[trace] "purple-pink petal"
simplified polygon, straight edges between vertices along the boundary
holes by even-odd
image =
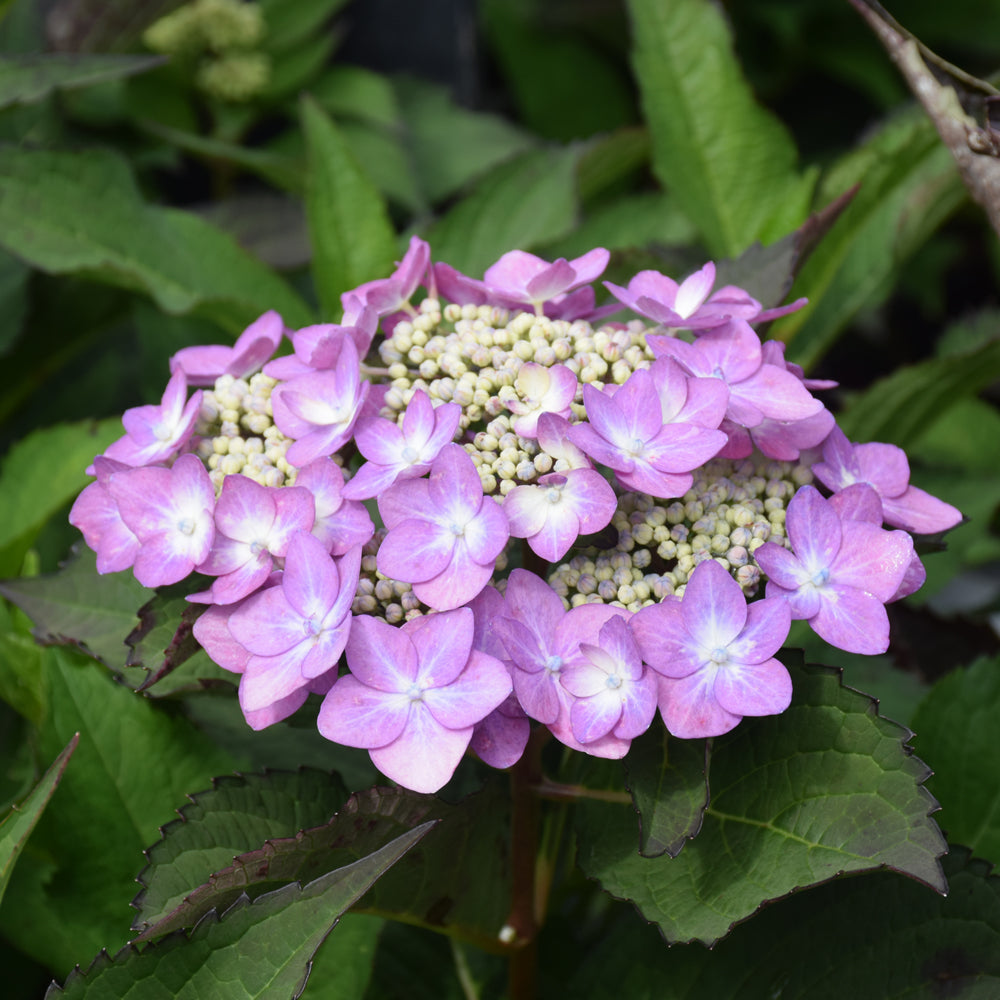
[[[777,659],[768,659],[761,662],[730,662],[720,666],[715,676],[714,695],[721,709],[734,715],[749,716],[761,716],[781,713],[789,706],[792,694],[792,682],[787,670]]]

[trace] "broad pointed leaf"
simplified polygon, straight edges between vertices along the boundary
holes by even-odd
[[[931,125],[912,112],[893,119],[862,147],[846,155],[825,177],[817,199],[822,205],[861,184],[855,197],[803,268],[792,291],[811,300],[808,307],[776,322],[772,334],[790,343],[792,359],[810,368],[830,346],[839,332],[864,307],[874,305],[885,295],[905,261],[967,197],[947,149],[941,145]]]
[[[34,621],[33,633],[38,641],[46,644],[63,643],[77,645],[115,670],[122,671],[128,652],[125,641],[136,625],[138,609],[150,599],[152,592],[138,583],[130,573],[97,574],[94,554],[81,545],[73,556],[53,574],[0,582],[0,593],[23,610]]]
[[[121,421],[115,417],[104,420],[62,424],[35,431],[14,445],[5,457],[0,478],[0,576],[14,576],[19,572],[23,557],[49,518],[74,498],[91,480],[84,471],[95,457],[122,433]]]
[[[180,716],[169,715],[114,681],[103,667],[64,648],[43,649],[50,710],[39,735],[39,754],[53,759],[77,731],[81,740],[57,796],[41,818],[31,838],[31,850],[21,857],[10,881],[9,896],[17,899],[17,906],[0,909],[0,931],[11,943],[63,975],[82,957],[125,938],[136,871],[142,866],[143,848],[154,840],[159,826],[169,821],[188,790],[206,787],[212,775],[231,771],[233,761]]]
[[[453,807],[430,796],[417,795],[402,790],[374,789],[354,795],[328,824],[299,832],[293,837],[271,839],[259,849],[238,856],[231,866],[215,872],[206,883],[194,888],[175,909],[143,932],[137,940],[148,940],[195,923],[208,911],[229,905],[243,892],[258,893],[288,882],[306,880],[357,857],[372,844],[431,819],[440,821],[436,835],[389,881],[359,905],[360,912],[391,916],[494,946],[509,905],[507,836],[502,796],[488,789]],[[427,880],[429,870],[438,873],[436,879]],[[475,883],[476,893],[467,891]]]
[[[845,433],[854,440],[874,440],[894,443],[906,449],[955,403],[965,398],[973,397],[1000,378],[1000,337],[968,351],[901,368],[876,382],[853,401],[840,421]]]
[[[1000,880],[987,863],[969,858],[968,851],[955,847],[942,863],[951,889],[945,898],[914,882],[883,873],[833,882],[766,908],[710,951],[697,944],[664,948],[654,929],[637,918],[621,921],[581,963],[576,974],[564,988],[565,995],[584,1000],[602,1000],[609,996],[663,1000],[702,1000],[707,997],[736,997],[751,1000],[780,996],[782,1000],[900,1000],[917,997],[987,1000],[1000,994]]]
[[[714,257],[734,257],[756,240],[768,243],[802,223],[807,213],[815,177],[797,173],[795,144],[774,115],[757,104],[735,58],[730,34],[718,6],[705,0],[629,0],[634,42],[633,62],[653,143],[653,168],[660,182],[681,200]]]
[[[79,742],[79,734],[75,734],[25,800],[18,805],[13,806],[11,811],[0,823],[0,902],[3,898],[15,863],[43,811],[46,807],[61,779],[68,763]]]
[[[941,802],[940,822],[951,840],[969,846],[976,855],[993,860],[1000,859],[1000,749],[996,737],[996,720],[1000,711],[1000,657],[980,658],[965,670],[956,671],[944,677],[933,687],[917,710],[913,723],[920,753],[933,762],[934,773],[928,785]]]
[[[0,57],[0,108],[35,103],[56,90],[74,89],[143,72],[163,63],[163,57],[146,55],[105,55],[83,56],[61,53],[51,54]]]
[[[143,931],[174,910],[191,890],[230,864],[235,856],[253,850],[270,839],[292,837],[302,830],[328,822],[350,795],[337,775],[309,768],[292,773],[286,772],[227,776],[213,779],[212,789],[189,796],[190,802],[178,810],[180,817],[161,828],[161,840],[145,851],[148,864],[137,879],[144,887],[132,903],[138,911],[132,930]]]
[[[219,1000],[267,1000],[300,996],[308,978],[311,959],[339,919],[376,881],[428,833],[435,823],[429,821],[409,830],[345,867],[325,873],[305,886],[295,882],[252,900],[244,894],[220,917],[214,910],[188,935],[182,932],[140,950],[130,945],[111,960],[103,953],[86,973],[74,972],[63,987],[52,986],[45,997],[132,1000],[158,995],[183,1000],[197,1000],[208,995]]]
[[[78,274],[148,293],[168,313],[199,311],[236,333],[267,309],[277,309],[291,327],[310,323],[310,310],[288,284],[225,235],[191,213],[144,204],[126,162],[104,150],[69,153],[8,147],[0,149],[0,244],[39,269],[56,274]]]
[[[382,198],[348,147],[336,125],[313,99],[307,98],[302,101],[302,115],[307,145],[306,209],[313,254],[312,272],[317,292],[326,318],[339,318],[341,312],[340,295],[360,284],[390,274],[397,251],[397,241]]]
[[[503,254],[513,248],[528,250],[566,235],[572,228],[578,208],[575,190],[575,172],[582,150],[576,147],[530,151],[495,169],[478,182],[473,192],[457,204],[427,234],[437,260],[443,261],[476,279]]]
[[[630,809],[588,802],[578,822],[579,860],[585,872],[614,896],[632,900],[647,919],[655,921],[668,941],[716,941],[765,903],[845,873],[891,868],[944,892],[945,885],[938,859],[945,849],[942,836],[929,815],[938,806],[923,785],[930,771],[907,747],[908,730],[878,716],[872,699],[840,685],[838,672],[822,667],[793,668],[795,694],[791,708],[779,716],[743,720],[733,732],[714,741],[711,776],[712,799],[701,832],[676,859],[641,857],[635,845],[635,819]]]

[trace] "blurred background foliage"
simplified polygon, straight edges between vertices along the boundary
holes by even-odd
[[[892,441],[908,448],[916,482],[960,507],[969,518],[928,561],[928,586],[895,610],[893,655],[872,662],[807,647],[807,653],[852,670],[847,682],[882,697],[884,714],[907,723],[934,680],[983,653],[996,653],[1000,609],[1000,307],[997,238],[965,191],[949,155],[884,52],[846,0],[659,0],[192,0],[1,0],[0,5],[0,437],[0,576],[54,571],[76,537],[64,518],[92,455],[121,433],[115,414],[160,397],[170,355],[182,345],[230,340],[263,310],[277,308],[291,328],[336,317],[341,291],[387,272],[414,231],[430,240],[435,257],[475,276],[514,246],[554,259],[603,245],[614,252],[607,277],[620,281],[648,266],[680,278],[713,257],[724,280],[744,285],[768,306],[805,294],[811,305],[771,328],[811,375],[841,382],[829,398],[852,439]],[[41,736],[53,694],[37,681],[27,620],[5,605],[0,632],[0,802],[16,799],[51,760],[54,742]],[[926,45],[976,77],[1000,70],[1000,2],[908,0],[892,12]],[[64,956],[87,957],[88,947],[26,958],[19,938],[0,947],[16,986],[66,972]],[[215,771],[247,762],[246,742],[233,735],[235,750]],[[183,704],[191,719],[205,708]]]

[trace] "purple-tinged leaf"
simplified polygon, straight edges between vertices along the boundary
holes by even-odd
[[[147,927],[137,941],[149,940],[179,928],[193,926],[209,911],[221,910],[247,892],[254,896],[290,882],[303,882],[362,857],[376,845],[428,821],[439,821],[435,832],[392,877],[359,903],[357,912],[391,916],[494,948],[509,907],[509,849],[507,837],[506,795],[493,785],[455,805],[400,789],[373,788],[353,795],[328,824],[300,832],[295,837],[269,839],[261,848],[238,856],[230,867],[218,870],[205,883],[193,887],[175,909]],[[430,870],[439,874],[431,881],[425,876]],[[475,894],[466,891],[473,882],[478,887]]]
[[[313,956],[342,915],[433,828],[433,820],[406,831],[347,865],[327,872],[307,884],[296,881],[252,900],[244,893],[220,916],[218,910],[209,911],[190,934],[180,933],[140,950],[131,944],[110,960],[103,950],[87,972],[73,971],[63,988],[50,987],[46,998],[122,998],[150,996],[151,980],[159,984],[159,994],[187,1000],[210,995],[221,1000],[302,996]]]

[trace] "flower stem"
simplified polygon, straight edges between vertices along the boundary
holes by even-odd
[[[539,833],[540,803],[535,790],[541,780],[541,748],[549,734],[544,728],[537,728],[532,733],[521,759],[511,768],[511,865],[512,885],[511,908],[507,921],[512,949],[509,962],[509,1000],[535,1000],[537,985],[537,921],[535,883]]]

